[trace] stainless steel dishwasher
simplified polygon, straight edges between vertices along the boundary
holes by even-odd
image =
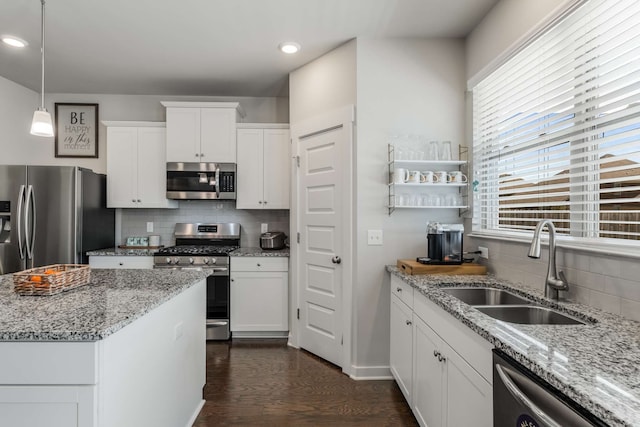
[[[570,427],[608,426],[598,419],[546,382],[532,373],[516,361],[499,350],[494,350],[493,361],[494,390],[493,394],[494,406],[494,427]]]

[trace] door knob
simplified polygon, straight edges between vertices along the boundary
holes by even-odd
[[[334,256],[332,259],[332,263],[336,264],[340,264],[341,262],[341,258],[338,256]]]

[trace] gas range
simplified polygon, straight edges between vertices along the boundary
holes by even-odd
[[[190,224],[178,223],[175,229],[174,235],[176,239],[176,245],[159,250],[154,256],[154,268],[179,268],[228,267],[229,263],[229,253],[240,247],[240,225],[236,223],[208,224],[196,223]]]

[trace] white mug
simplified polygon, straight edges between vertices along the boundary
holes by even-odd
[[[408,169],[402,168],[395,168],[393,174],[393,182],[396,184],[401,184],[407,182],[409,178],[409,173]]]
[[[421,175],[420,171],[410,171],[409,174],[408,182],[411,183],[420,183],[421,179]]]
[[[421,182],[427,184],[436,182],[437,179],[432,171],[423,171],[421,175]]]
[[[465,175],[460,171],[452,171],[450,175],[450,182],[461,183],[466,183],[468,180],[467,176]]]
[[[441,184],[445,184],[451,181],[451,176],[445,171],[439,171],[434,173],[437,179],[437,182]]]

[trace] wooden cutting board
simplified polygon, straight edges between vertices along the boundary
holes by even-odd
[[[473,263],[465,263],[458,265],[428,265],[422,264],[414,260],[399,260],[397,262],[397,266],[403,273],[411,275],[437,274],[460,275],[487,275],[487,270],[485,266]]]

